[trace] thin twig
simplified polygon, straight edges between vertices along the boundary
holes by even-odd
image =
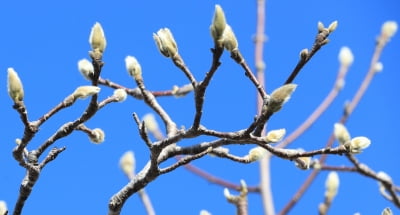
[[[348,119],[358,104],[363,95],[370,84],[373,77],[376,72],[375,67],[376,63],[378,63],[380,57],[383,49],[387,42],[379,42],[376,44],[374,52],[371,60],[370,67],[364,79],[361,84],[350,103],[347,106],[345,111],[343,115],[339,121],[344,124]],[[299,189],[293,196],[288,203],[287,203],[279,214],[280,215],[284,215],[288,213],[294,206],[315,179],[319,172],[320,171],[315,169],[307,178],[305,182],[301,186]],[[335,135],[331,134],[327,142],[326,147],[332,147],[334,140],[334,136]],[[321,166],[325,163],[328,155],[322,155],[320,159]],[[385,41],[384,35],[382,33],[377,41]]]
[[[342,84],[349,69],[349,66],[344,65],[340,65],[340,66],[337,77],[333,86],[330,92],[320,104],[307,119],[280,143],[276,147],[284,148],[286,147],[306,131],[327,109],[332,103],[337,96],[339,92],[341,89],[340,85]]]

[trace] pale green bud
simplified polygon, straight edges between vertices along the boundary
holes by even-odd
[[[8,77],[7,86],[9,95],[15,103],[23,100],[24,96],[24,92],[23,88],[22,83],[18,75],[14,69],[10,67],[7,71],[8,71]]]
[[[347,129],[343,124],[339,123],[335,123],[334,126],[334,133],[335,137],[339,142],[339,143],[343,145],[351,139],[350,135]]]
[[[101,23],[96,22],[92,28],[91,31],[89,38],[89,42],[93,50],[98,50],[102,53],[103,53],[106,47],[106,41],[104,32],[102,26],[99,24]]]
[[[286,130],[284,129],[278,129],[276,130],[272,130],[268,132],[265,138],[267,142],[270,142],[275,143],[281,141],[284,136],[285,136],[286,132]]]
[[[223,44],[226,50],[230,51],[231,52],[238,49],[238,43],[235,35],[230,25],[226,24],[225,31],[224,29],[223,36]]]
[[[350,144],[350,148],[349,146],[350,153],[354,153],[356,154],[361,152],[371,144],[371,142],[367,137],[361,136],[360,137],[356,137],[352,139],[351,138]]]
[[[133,151],[127,151],[121,156],[120,161],[119,163],[120,167],[124,173],[125,174],[128,176],[130,176],[134,174],[135,170],[135,159]]]
[[[142,71],[141,66],[138,62],[136,58],[132,56],[127,56],[125,59],[126,68],[129,75],[133,77],[135,80],[139,80],[142,79]]]
[[[341,65],[345,66],[349,66],[353,63],[354,59],[354,57],[352,53],[350,48],[345,46],[341,48],[339,54],[339,61]]]
[[[334,171],[331,171],[328,175],[325,183],[326,191],[325,195],[328,199],[332,200],[337,194],[339,186],[340,181],[339,178],[338,174]]]
[[[94,128],[89,136],[89,138],[92,143],[99,144],[103,142],[104,142],[105,138],[105,134],[103,130],[99,128],[95,128],[95,130]]]
[[[166,57],[172,58],[173,57],[178,53],[178,50],[177,45],[173,36],[171,32],[168,28],[161,28],[157,33],[153,33],[153,37],[160,52]]]
[[[274,90],[271,94],[270,101],[268,107],[269,110],[273,112],[277,112],[278,111],[282,108],[283,104],[287,102],[290,98],[292,93],[293,93],[297,86],[296,84],[286,84]]]
[[[79,61],[78,62],[78,68],[83,77],[88,80],[91,80],[91,76],[92,78],[94,73],[94,68],[92,63],[88,60],[87,59],[83,59]]]
[[[126,100],[127,96],[127,91],[126,93],[125,89],[117,89],[115,90],[114,91],[113,96],[117,98],[116,99],[119,101],[117,102],[122,102]]]
[[[90,96],[92,96],[100,92],[100,88],[96,86],[80,86],[74,91],[73,96],[76,100],[76,98],[84,99]]]
[[[226,26],[226,21],[225,17],[224,12],[220,5],[216,4],[218,5],[215,5],[215,10],[214,15],[211,26],[210,27],[211,34],[215,42],[221,40]]]
[[[390,39],[397,31],[398,26],[397,23],[398,22],[392,21],[386,21],[382,26],[381,32],[382,34],[383,35]]]

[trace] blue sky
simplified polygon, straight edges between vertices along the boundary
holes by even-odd
[[[35,120],[57,104],[79,86],[90,84],[78,73],[77,60],[88,58],[90,29],[97,20],[103,25],[107,40],[102,76],[129,87],[136,86],[125,70],[124,59],[127,55],[134,55],[141,64],[147,88],[154,90],[163,90],[187,83],[186,77],[167,59],[160,55],[153,41],[152,33],[163,27],[169,27],[174,35],[181,55],[198,80],[203,77],[211,62],[210,49],[213,45],[209,30],[215,4],[221,4],[239,42],[239,47],[247,61],[254,68],[254,46],[252,41],[255,31],[255,1],[177,1],[128,1],[108,2],[71,0],[62,2],[50,1],[36,1],[32,2],[4,1],[0,3],[0,70],[4,71],[0,78],[2,89],[0,93],[0,116],[3,122],[0,132],[0,200],[5,200],[11,209],[17,198],[19,186],[25,172],[10,155],[16,138],[22,137],[23,127],[6,91],[6,69],[13,66],[24,83],[25,99],[30,119]],[[341,117],[344,103],[351,99],[368,69],[376,38],[384,21],[391,20],[400,21],[399,4],[396,0],[350,1],[267,1],[266,33],[269,38],[265,46],[266,85],[269,92],[283,83],[296,63],[301,49],[311,47],[319,20],[327,24],[337,19],[340,24],[330,37],[331,42],[320,51],[303,70],[295,81],[299,85],[291,100],[268,124],[270,129],[285,128],[290,133],[305,119],[324,98],[332,86],[338,67],[337,53],[342,46],[350,46],[356,59],[347,77],[345,88],[325,114],[300,138],[290,147],[311,150],[324,146],[335,122]],[[140,117],[151,111],[140,101],[131,98],[123,103],[112,104],[102,110],[85,125],[91,128],[101,127],[106,133],[106,142],[94,146],[82,132],[75,132],[69,137],[56,142],[54,146],[66,146],[67,150],[45,168],[24,209],[24,214],[106,214],[109,198],[128,182],[118,166],[120,156],[127,150],[134,150],[137,160],[137,169],[142,169],[150,154],[138,135],[136,126],[130,115],[135,111]],[[400,175],[398,168],[400,147],[398,85],[400,66],[400,40],[397,34],[385,49],[381,59],[385,69],[375,77],[367,93],[348,122],[348,128],[353,136],[369,136],[373,145],[356,157],[377,171],[386,171],[399,185]],[[206,96],[203,124],[209,128],[225,131],[245,128],[251,121],[255,113],[255,90],[242,71],[225,53],[221,60],[222,65],[213,79]],[[201,209],[206,209],[213,214],[233,214],[235,210],[223,197],[223,187],[213,185],[181,168],[169,174],[160,177],[146,188],[158,214],[198,214]],[[352,173],[339,173],[341,183],[338,196],[332,206],[332,214],[379,214],[384,207],[391,206],[395,213],[400,212],[380,195],[375,181]],[[272,178],[275,206],[280,211],[310,172],[297,170],[291,162],[274,158],[272,164]],[[193,163],[218,176],[233,182],[245,179],[248,185],[255,185],[259,182],[258,163],[245,165],[210,157],[206,157]],[[64,123],[76,119],[89,102],[84,100],[58,114],[44,124],[28,148],[34,150]],[[193,93],[183,98],[160,98],[160,102],[179,126],[189,127],[193,116]],[[325,175],[323,171],[291,214],[316,214],[318,205],[323,199]],[[122,214],[146,214],[136,194],[126,203]],[[249,194],[250,214],[261,214],[261,202],[258,194]],[[327,163],[333,165],[350,164],[344,157],[330,157]],[[250,146],[235,146],[230,151],[239,155],[246,155]],[[112,94],[112,90],[103,87],[99,98],[105,98]],[[188,140],[184,145],[196,143]]]

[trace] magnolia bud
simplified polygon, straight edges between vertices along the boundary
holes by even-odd
[[[329,26],[328,28],[329,32],[330,33],[331,33],[336,30],[336,29],[338,25],[338,21],[333,21]]]
[[[326,188],[326,192],[325,194],[326,198],[327,198],[331,201],[336,195],[338,190],[340,181],[339,180],[338,174],[334,171],[333,171],[328,174],[325,184]]]
[[[80,72],[85,79],[90,80],[94,73],[94,69],[93,65],[90,61],[86,59],[83,59],[78,62],[78,68]]]
[[[216,4],[218,5],[215,5],[215,10],[214,15],[210,29],[211,34],[215,42],[216,42],[222,39],[222,36],[224,32],[226,25],[226,21],[225,17],[224,12],[220,5]]]
[[[177,45],[171,32],[168,28],[161,28],[157,33],[153,33],[153,37],[159,50],[165,57],[169,57],[171,58],[175,56],[178,52],[178,50]]]
[[[142,79],[142,70],[140,65],[135,57],[131,56],[127,56],[125,59],[126,68],[129,75],[133,77],[135,80],[139,80]]]
[[[286,134],[286,130],[284,129],[279,129],[275,130],[272,130],[268,132],[265,138],[267,142],[270,142],[275,143],[281,141],[285,134]]]
[[[387,207],[382,211],[381,215],[393,215],[392,210],[388,207]]]
[[[354,57],[350,49],[351,48],[349,48],[345,46],[340,49],[339,56],[339,61],[341,65],[345,66],[349,66],[353,63],[354,59]]]
[[[362,152],[362,150],[368,147],[371,143],[371,142],[367,137],[361,136],[360,137],[356,137],[352,139],[351,138],[350,144],[350,148],[349,146],[350,152],[350,153],[354,153],[356,154]]]
[[[100,92],[100,88],[96,86],[80,86],[74,91],[73,96],[76,100],[76,98],[84,99],[88,97],[96,94]]]
[[[381,32],[385,37],[390,38],[396,33],[398,27],[397,22],[393,21],[386,21],[382,26]]]
[[[95,128],[95,130],[94,128],[89,136],[89,138],[92,143],[99,144],[103,142],[104,142],[105,138],[105,134],[103,130],[99,128]]]
[[[127,94],[125,90],[126,89],[117,89],[115,90],[114,91],[113,96],[119,101],[117,102],[122,102],[126,100],[127,96]]]
[[[300,168],[298,169],[306,170],[310,168],[312,160],[311,157],[299,157],[294,160],[295,162],[296,167]],[[299,150],[302,151],[304,150]]]
[[[322,32],[325,28],[324,24],[320,21],[317,23],[318,32]]]
[[[344,144],[351,139],[350,135],[348,131],[344,125],[340,123],[335,123],[334,126],[334,133],[335,137],[339,142],[339,143],[343,145]]]
[[[149,113],[143,116],[143,120],[145,124],[146,128],[147,129],[151,132],[154,133],[159,131],[159,127],[157,121],[155,119],[154,114]]]
[[[307,59],[309,52],[307,48],[306,48],[302,50],[301,50],[300,54],[300,58],[303,60]]]
[[[251,149],[250,148],[248,155],[247,155],[250,161],[253,162],[261,159],[265,154],[265,149],[261,147],[255,147]]]
[[[377,71],[377,73],[382,71],[383,69],[383,64],[381,62],[377,62],[374,66],[374,68],[373,68],[376,73]]]
[[[18,75],[14,69],[10,67],[9,69],[8,67],[8,77],[7,86],[9,95],[13,100],[15,103],[23,100],[24,96],[24,92],[23,88],[22,83]]]
[[[276,112],[280,110],[282,108],[283,104],[289,100],[292,93],[293,93],[297,86],[296,84],[286,84],[276,89],[271,93],[270,102],[268,106],[268,110],[272,112]]]
[[[2,200],[0,200],[0,215],[5,215],[7,211],[8,211],[6,202]]]
[[[135,159],[133,151],[127,151],[121,156],[119,164],[120,164],[120,167],[125,174],[129,176],[133,175],[135,171]]]
[[[201,210],[200,213],[200,215],[211,215],[211,213],[210,213],[206,210]]]
[[[104,32],[100,23],[96,22],[92,28],[91,31],[89,38],[89,43],[90,43],[93,50],[98,50],[103,53],[106,47],[106,41]]]
[[[223,44],[226,50],[230,51],[231,52],[238,49],[238,43],[234,33],[231,27],[230,27],[227,23],[224,31],[223,34]]]

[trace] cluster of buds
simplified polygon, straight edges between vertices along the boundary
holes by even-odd
[[[217,47],[223,47],[229,51],[231,52],[237,50],[238,48],[238,42],[234,33],[232,29],[229,24],[228,25],[226,21],[224,12],[220,5],[216,5],[213,19],[212,23],[210,27],[211,36],[212,36]]]
[[[347,129],[343,124],[339,123],[335,123],[334,126],[334,133],[335,137],[339,142],[340,145],[342,145],[346,148],[349,153],[356,154],[360,153],[365,149],[371,144],[371,142],[367,137],[361,136],[353,138],[351,138],[350,134]]]
[[[155,41],[159,51],[160,51],[160,53],[166,57],[171,58],[175,57],[178,53],[178,48],[174,38],[169,28],[161,28],[157,33],[153,33],[153,38]]]

